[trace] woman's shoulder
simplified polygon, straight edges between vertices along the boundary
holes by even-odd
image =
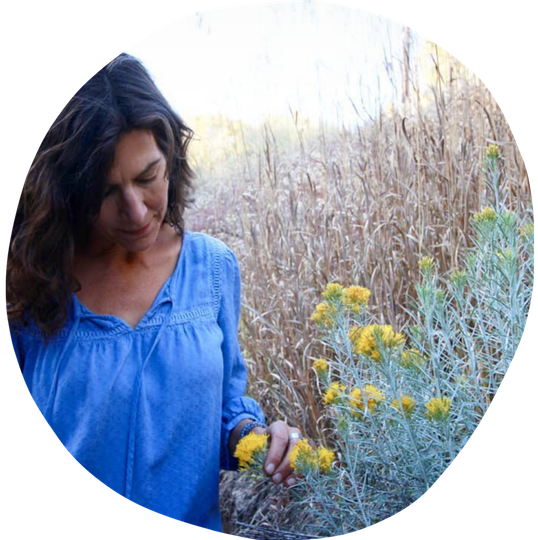
[[[225,242],[221,240],[201,232],[187,231],[184,236],[184,244],[187,240],[195,250],[202,250],[213,255],[222,256],[229,258],[235,258],[234,254],[230,247]]]
[[[163,236],[161,247],[164,251],[167,258],[174,259],[176,262],[172,275],[185,271],[186,268],[199,273],[202,267],[217,269],[221,260],[236,262],[235,255],[225,242],[219,239],[202,232],[186,230],[180,235],[174,230],[170,228]]]
[[[209,274],[218,298],[222,292],[222,287],[226,287],[233,283],[237,284],[240,279],[240,271],[238,259],[230,247],[223,241],[219,239],[200,232],[188,232],[185,236],[184,245],[188,253],[187,258],[189,259],[188,266],[195,269],[198,276],[208,273]]]

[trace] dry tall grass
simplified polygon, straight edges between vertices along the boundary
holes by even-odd
[[[251,392],[260,400],[270,418],[284,418],[301,427],[314,438],[324,438],[319,424],[319,399],[315,394],[311,368],[312,360],[323,354],[323,347],[313,337],[310,316],[325,284],[335,280],[345,285],[358,284],[371,289],[375,315],[398,328],[404,326],[409,298],[413,296],[412,281],[418,277],[417,261],[424,255],[435,256],[441,272],[456,267],[466,243],[470,215],[480,209],[484,188],[482,159],[487,143],[499,144],[504,159],[503,186],[514,209],[530,208],[530,190],[524,165],[504,116],[487,89],[476,78],[468,77],[432,84],[427,93],[415,91],[413,101],[406,104],[407,116],[400,112],[382,113],[365,125],[354,130],[321,128],[317,137],[305,137],[300,120],[294,117],[298,144],[295,150],[284,149],[268,124],[263,127],[263,146],[257,154],[231,154],[227,176],[218,178],[218,183],[207,183],[189,220],[191,227],[223,239],[237,252],[242,272],[244,309],[241,332],[242,345],[251,373]]]

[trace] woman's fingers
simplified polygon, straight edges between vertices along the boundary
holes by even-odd
[[[294,485],[296,477],[289,461],[289,453],[298,440],[302,437],[299,430],[295,428],[290,428],[285,422],[279,421],[270,425],[267,430],[270,436],[270,447],[265,462],[265,470],[268,475],[272,477],[273,482],[278,483],[283,482],[288,486]]]

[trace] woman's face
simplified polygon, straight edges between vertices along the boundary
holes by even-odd
[[[168,198],[168,182],[165,157],[157,145],[152,132],[144,130],[133,130],[122,135],[115,149],[114,162],[108,176],[99,216],[94,223],[92,231],[92,244],[105,248],[119,247],[131,252],[145,251],[155,244],[167,210]]]

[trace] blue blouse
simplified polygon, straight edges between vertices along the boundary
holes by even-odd
[[[150,309],[134,329],[118,317],[93,314],[74,295],[67,326],[46,344],[38,329],[32,326],[12,334],[13,345],[31,395],[53,430],[72,455],[91,473],[109,487],[136,503],[170,517],[214,530],[221,530],[218,493],[220,468],[234,469],[238,465],[227,449],[230,432],[242,420],[249,417],[264,422],[262,410],[253,399],[244,396],[247,375],[237,338],[240,309],[240,276],[236,257],[222,242],[199,233],[185,233],[181,252],[174,272],[163,286]]]

